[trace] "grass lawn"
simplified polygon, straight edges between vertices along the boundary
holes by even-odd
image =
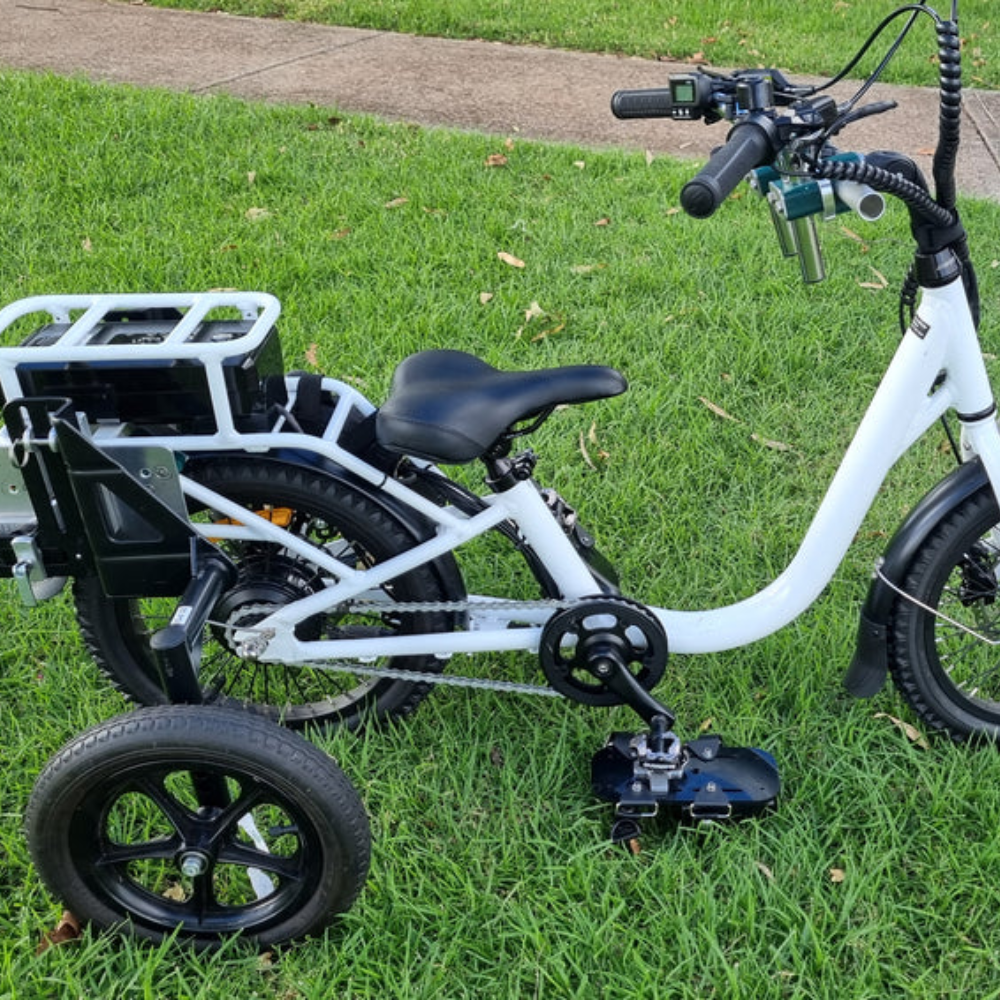
[[[452,38],[478,38],[515,43],[693,61],[719,66],[778,66],[803,74],[832,75],[842,68],[883,18],[901,5],[895,0],[867,0],[863,3],[843,0],[809,0],[793,4],[776,0],[672,0],[668,5],[656,0],[469,0],[151,0],[164,6],[298,20]],[[993,0],[960,0],[960,21],[967,59],[966,80],[980,87],[1000,87],[1000,40]],[[935,79],[929,56],[934,48],[912,46],[897,59],[886,79],[901,83],[932,84]],[[950,12],[950,0],[930,5],[946,17]],[[876,65],[871,56],[860,68],[865,73]]]
[[[896,341],[894,292],[909,255],[906,219],[895,205],[877,228],[835,223],[823,228],[830,280],[806,289],[778,252],[764,207],[748,195],[733,199],[713,221],[698,224],[677,211],[678,191],[691,169],[660,159],[389,125],[313,107],[280,108],[5,73],[0,118],[0,281],[5,301],[40,292],[261,288],[282,298],[286,363],[348,377],[381,399],[394,361],[423,346],[458,346],[512,368],[601,361],[624,369],[632,390],[617,401],[559,412],[535,437],[540,479],[565,493],[622,571],[627,594],[680,608],[727,602],[755,591],[787,564]],[[5,771],[0,800],[0,998],[42,998],[400,998],[866,998],[1000,995],[995,885],[1000,881],[1000,756],[935,740],[924,750],[892,721],[911,718],[893,691],[859,704],[840,688],[871,563],[907,509],[951,464],[934,433],[894,471],[842,569],[817,607],[777,636],[730,655],[673,659],[659,693],[675,708],[685,737],[704,726],[776,754],[787,789],[776,815],[729,828],[652,830],[639,857],[608,845],[609,810],[588,792],[589,758],[612,729],[635,727],[630,713],[481,693],[437,691],[405,727],[321,738],[363,794],[375,829],[372,877],[357,906],[321,940],[263,957],[233,942],[212,957],[94,937],[35,956],[42,933],[56,924],[60,907],[39,888],[20,829],[33,778],[56,747],[83,728],[126,708],[85,658],[66,596],[27,613],[9,590],[0,608],[0,693]],[[486,658],[454,667],[537,681],[530,657]],[[973,233],[997,232],[1000,208],[970,201],[963,211]],[[997,261],[979,240],[984,303],[997,303]],[[1000,329],[988,311],[982,337],[994,351]]]

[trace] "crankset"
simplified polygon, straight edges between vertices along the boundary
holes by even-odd
[[[552,688],[574,701],[593,706],[628,704],[647,719],[668,711],[648,694],[662,678],[667,661],[668,647],[665,631],[656,616],[642,605],[618,596],[601,595],[582,600],[554,614],[546,624],[539,644],[539,658],[542,671]]]
[[[762,749],[726,746],[718,736],[708,735],[684,744],[667,727],[666,719],[654,719],[648,734],[614,733],[592,760],[592,787],[596,796],[617,805],[611,839],[617,843],[631,843],[638,839],[642,821],[664,812],[692,822],[723,821],[751,816],[774,807],[781,787],[775,759]]]

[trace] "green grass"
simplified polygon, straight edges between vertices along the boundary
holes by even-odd
[[[806,289],[777,251],[764,207],[748,195],[733,199],[713,222],[696,223],[676,211],[679,188],[691,170],[666,160],[389,125],[316,108],[280,108],[7,73],[0,116],[0,283],[5,301],[40,292],[258,287],[282,298],[286,363],[352,378],[379,400],[395,361],[423,346],[463,347],[510,368],[605,361],[626,371],[632,390],[617,401],[558,412],[535,438],[541,479],[572,499],[637,598],[684,608],[724,602],[754,592],[789,560],[896,340],[893,291],[909,254],[905,217],[895,208],[878,228],[825,226],[829,281]],[[907,509],[950,465],[936,434],[894,471],[836,580],[813,610],[777,636],[730,655],[674,659],[659,693],[676,709],[684,736],[708,722],[731,741],[765,746],[779,758],[786,790],[779,812],[759,821],[705,831],[657,825],[637,858],[608,845],[609,810],[588,792],[589,759],[611,729],[635,726],[628,713],[484,694],[439,690],[406,727],[324,739],[364,796],[376,833],[371,881],[354,910],[321,940],[263,958],[234,943],[212,957],[93,936],[36,957],[34,947],[60,914],[30,868],[20,820],[34,777],[61,742],[125,708],[86,660],[66,597],[27,613],[9,588],[0,609],[0,706],[5,768],[0,800],[0,998],[266,998],[276,1000],[449,997],[844,998],[999,996],[995,891],[999,876],[1000,756],[935,741],[923,751],[878,713],[911,718],[892,690],[865,704],[850,701],[840,687],[872,561]],[[968,201],[962,210],[974,234],[997,231],[1000,208]],[[475,664],[513,679],[538,679],[528,656]],[[979,247],[985,303],[996,303],[996,264],[982,239]],[[997,350],[998,322],[989,312],[982,333],[988,350]],[[889,291],[866,290],[876,268],[890,279]],[[502,250],[526,262],[520,270],[497,259]],[[739,420],[721,420],[700,397]],[[750,434],[791,446],[775,451]],[[502,151],[507,167],[484,165]]]
[[[673,0],[668,4],[647,0],[625,3],[618,0],[336,0],[152,0],[164,6],[298,20],[452,38],[479,38],[506,42],[700,62],[722,67],[779,66],[801,74],[832,75],[844,66],[882,19],[901,5],[895,0],[867,0],[863,3],[840,0],[811,0],[793,4],[771,0],[726,0],[709,4],[699,0]],[[967,81],[986,87],[1000,87],[1000,58],[995,13],[989,0],[961,0],[960,21],[965,44]],[[935,76],[930,60],[935,50],[930,19],[924,21],[885,77],[899,83],[932,84]],[[878,45],[861,70],[870,71],[885,48]],[[950,13],[950,0],[942,0],[933,6],[945,17]]]

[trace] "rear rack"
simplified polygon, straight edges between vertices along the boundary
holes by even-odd
[[[6,402],[27,396],[67,396],[93,419],[182,424],[189,430],[210,420],[204,431],[232,432],[235,419],[257,410],[262,382],[265,376],[282,373],[275,323],[281,310],[277,299],[267,293],[222,291],[201,293],[64,295],[28,297],[0,309],[0,339],[18,327],[21,343],[0,347],[0,392]]]

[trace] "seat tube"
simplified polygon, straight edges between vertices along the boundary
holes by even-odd
[[[557,585],[563,598],[572,599],[593,595],[598,588],[588,567],[558,523],[532,480],[524,480],[501,492],[485,499],[488,504],[500,504],[516,524],[522,535]]]

